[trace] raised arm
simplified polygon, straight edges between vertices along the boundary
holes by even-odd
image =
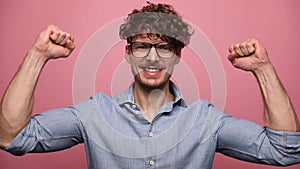
[[[257,39],[250,39],[231,46],[230,45],[228,58],[235,67],[247,71],[251,71],[255,76],[259,84],[263,98],[264,104],[264,121],[266,126],[273,129],[277,130],[290,131],[300,131],[299,121],[296,114],[290,99],[285,90],[272,64],[271,63],[266,50]]]
[[[44,66],[48,60],[53,59],[65,57],[69,56],[75,47],[73,37],[69,34],[61,30],[57,27],[53,25],[49,25],[45,30],[40,33],[31,49],[27,53],[24,59],[17,72],[10,83],[1,101],[0,118],[0,147],[4,148],[9,145],[9,144],[19,132],[28,122],[31,117],[34,97],[34,90],[40,74]]]

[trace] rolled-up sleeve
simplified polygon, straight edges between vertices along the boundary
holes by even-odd
[[[300,132],[295,132],[279,131],[268,128],[247,120],[239,119],[233,117],[224,113],[224,115],[216,132],[217,144],[217,151],[229,156],[242,160],[257,163],[261,163],[273,165],[284,166],[300,163]]]
[[[69,108],[55,109],[38,114],[32,117],[28,124],[23,128],[10,144],[9,146],[4,149],[12,154],[19,156],[29,152],[49,152],[61,150],[71,147],[79,143],[83,142],[82,135],[82,129],[81,124],[76,115],[76,109],[71,107]]]

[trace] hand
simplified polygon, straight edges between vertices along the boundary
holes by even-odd
[[[36,40],[36,41],[31,49],[32,50],[39,53],[39,56],[47,58],[46,59],[46,60],[59,58],[68,57],[74,49],[75,48],[74,39],[71,35],[59,29],[57,26],[53,25],[49,25],[45,30],[41,32]]]
[[[229,53],[228,58],[234,67],[247,71],[250,71],[254,73],[263,69],[266,65],[270,65],[271,64],[266,50],[262,45],[257,39],[248,39],[248,40],[238,43],[229,47]]]

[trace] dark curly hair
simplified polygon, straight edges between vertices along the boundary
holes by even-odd
[[[125,23],[120,26],[119,35],[121,39],[126,39],[128,43],[138,36],[142,34],[146,34],[150,38],[154,36],[159,38],[165,41],[175,43],[178,47],[182,48],[186,45],[189,44],[192,33],[190,25],[184,22],[179,14],[174,9],[171,5],[165,4],[156,4],[148,2],[147,1],[148,5],[139,10],[135,9],[130,13],[125,21]]]

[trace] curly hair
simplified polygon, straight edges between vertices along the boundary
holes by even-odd
[[[142,34],[147,34],[148,38],[155,36],[165,41],[175,43],[178,47],[182,48],[186,45],[189,44],[192,33],[190,28],[192,27],[183,21],[181,16],[174,9],[171,5],[165,4],[156,4],[148,2],[147,1],[148,5],[139,10],[135,9],[129,14],[125,21],[125,23],[120,26],[119,35],[121,39],[126,39],[129,43],[136,37]]]

